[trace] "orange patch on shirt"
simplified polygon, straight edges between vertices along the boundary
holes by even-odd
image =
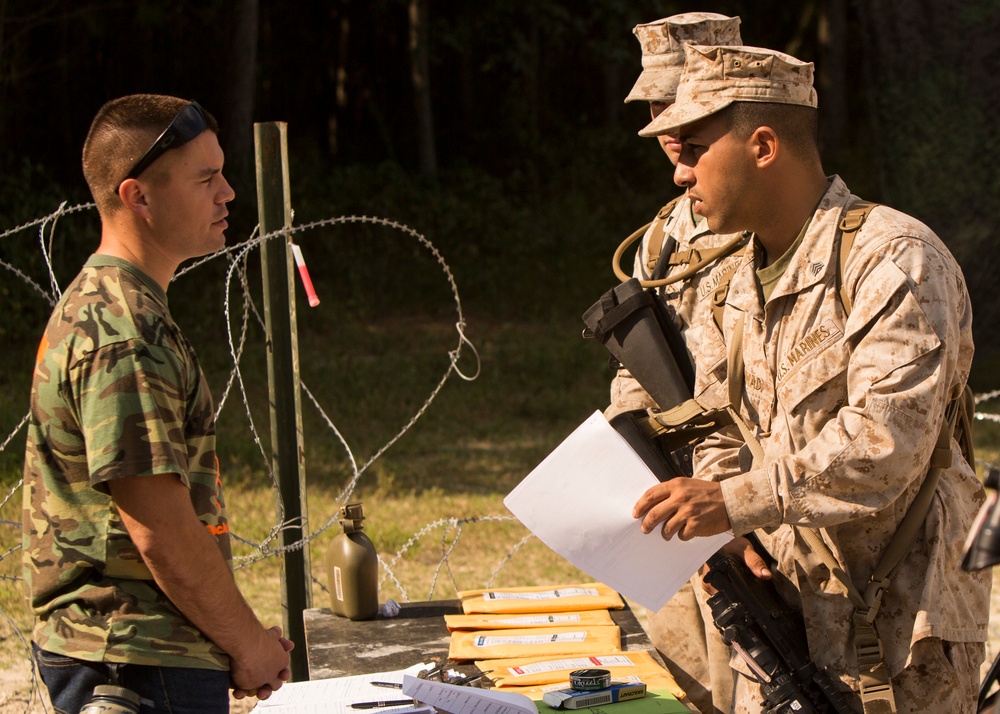
[[[47,334],[43,334],[42,338],[39,344],[36,356],[36,366],[42,362],[44,355],[47,350],[49,345],[48,338]]]

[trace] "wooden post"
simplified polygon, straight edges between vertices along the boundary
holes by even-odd
[[[296,325],[296,308],[291,250],[287,239],[272,239],[261,244],[271,430],[271,462],[284,508],[283,519],[288,525],[281,531],[280,544],[286,546],[299,542],[307,533],[305,467]],[[291,225],[290,191],[287,152],[287,126],[284,122],[255,123],[254,130],[260,233],[263,235]],[[285,636],[297,644],[291,655],[292,681],[304,681],[309,679],[303,614],[311,605],[309,550],[307,546],[284,552],[282,560],[281,589]]]

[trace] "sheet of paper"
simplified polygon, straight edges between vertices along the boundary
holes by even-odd
[[[658,481],[622,437],[612,428],[600,412],[595,412],[534,469],[503,501],[508,509],[546,545],[592,577],[651,610],[659,610],[713,553],[732,538],[731,533],[682,541],[676,537],[666,542],[657,530],[647,535],[641,532],[639,521],[632,517],[633,506],[645,490]]]
[[[373,686],[372,681],[403,683],[404,676],[416,674],[430,665],[419,664],[404,670],[309,681],[288,683],[272,694],[269,699],[258,702],[252,711],[261,714],[433,714],[433,710],[429,705],[419,704],[411,706],[379,707],[362,710],[351,708],[350,704],[360,702],[373,702],[404,699],[409,697],[400,690]]]
[[[537,714],[538,710],[536,704],[529,698],[520,694],[447,684],[406,675],[403,679],[403,693],[424,704],[430,705],[439,711],[451,714]]]

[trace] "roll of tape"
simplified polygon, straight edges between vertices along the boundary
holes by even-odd
[[[571,689],[582,691],[594,691],[609,688],[611,681],[611,675],[609,671],[605,669],[586,669],[571,671],[569,678]]]

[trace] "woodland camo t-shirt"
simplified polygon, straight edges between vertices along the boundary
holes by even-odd
[[[213,402],[196,355],[169,314],[165,294],[153,280],[122,259],[94,255],[67,289],[51,316],[40,345],[33,380],[23,488],[23,569],[28,597],[37,619],[33,639],[44,650],[85,660],[228,670],[229,658],[182,615],[156,585],[133,544],[108,493],[108,480],[176,472],[187,483],[196,514],[214,536],[227,562],[231,560],[229,530],[216,457]]]

